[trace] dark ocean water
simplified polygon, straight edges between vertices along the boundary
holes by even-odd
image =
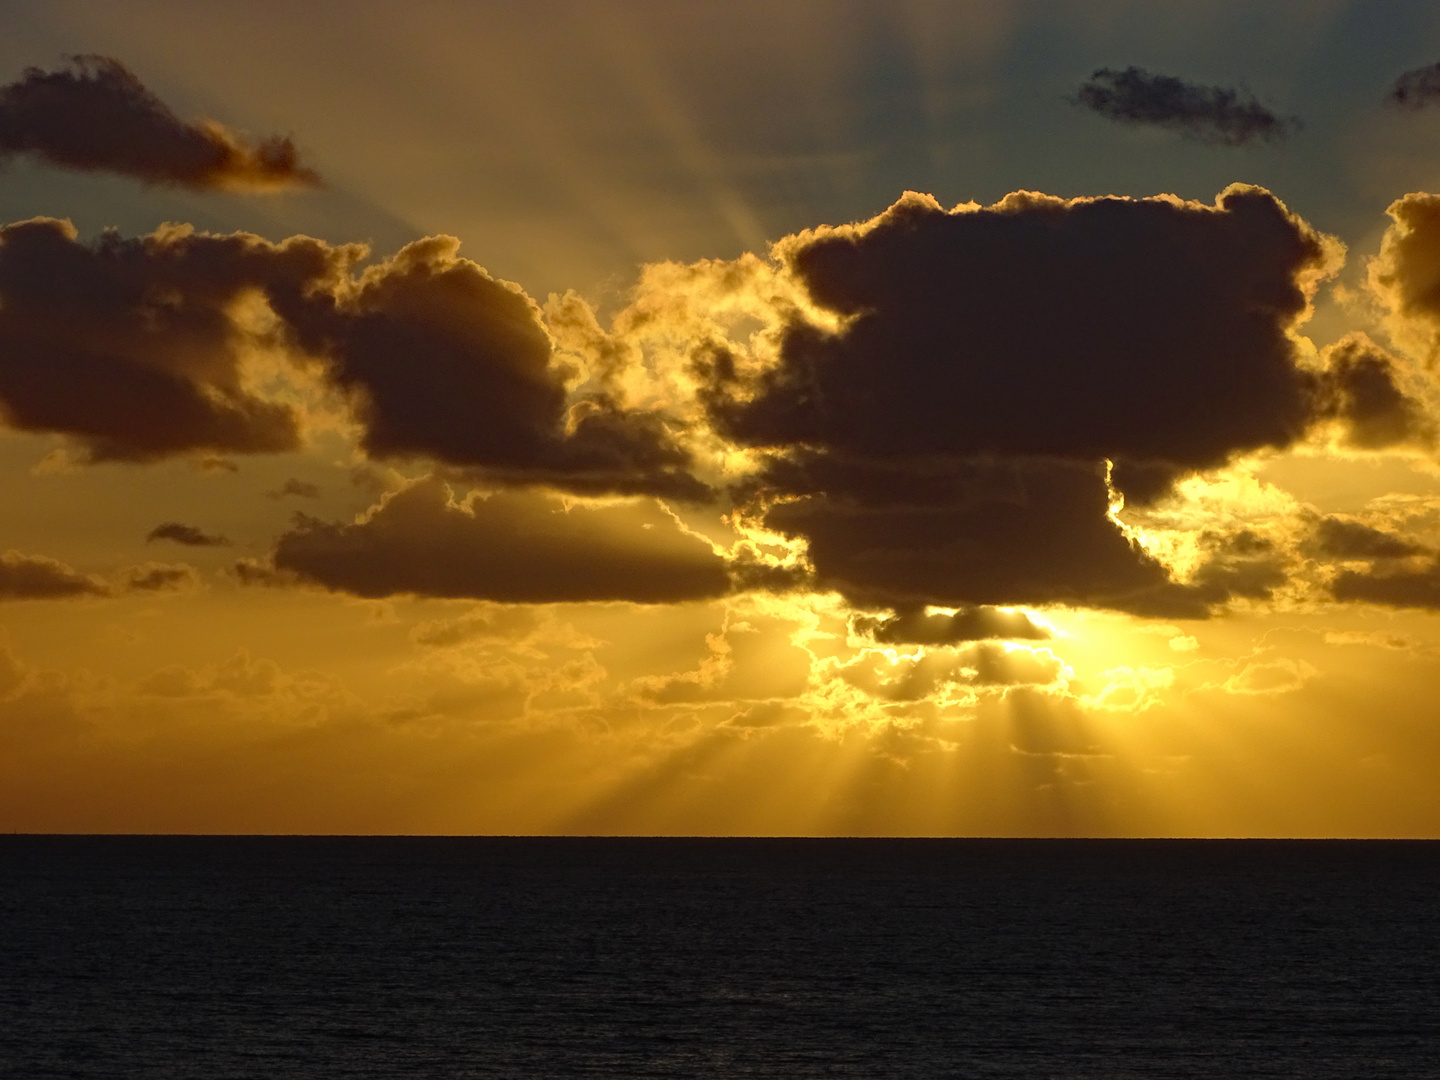
[[[32,1078],[613,1077],[797,1078],[1062,1077],[1440,1077],[1440,843],[990,841],[0,837],[0,1076]]]

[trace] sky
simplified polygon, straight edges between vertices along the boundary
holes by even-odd
[[[110,4],[0,3],[0,830],[24,832],[1437,837],[1440,821],[1440,10],[1428,3],[820,3]]]

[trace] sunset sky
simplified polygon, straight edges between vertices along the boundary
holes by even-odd
[[[0,829],[39,832],[1299,836],[1440,836],[1440,9],[1432,3],[816,3],[116,4],[0,3]]]

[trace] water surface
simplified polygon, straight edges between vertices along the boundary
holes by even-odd
[[[19,1077],[257,1078],[542,1077],[847,1078],[1440,1077],[1440,844],[1373,842],[1157,842],[1111,841],[0,837],[0,1075]]]

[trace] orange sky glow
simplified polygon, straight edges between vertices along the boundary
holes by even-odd
[[[569,4],[341,6],[20,3],[0,57],[0,828],[19,832],[1434,837],[1440,834],[1440,135],[1440,12],[1399,3],[1378,21],[1362,5],[934,4]]]

